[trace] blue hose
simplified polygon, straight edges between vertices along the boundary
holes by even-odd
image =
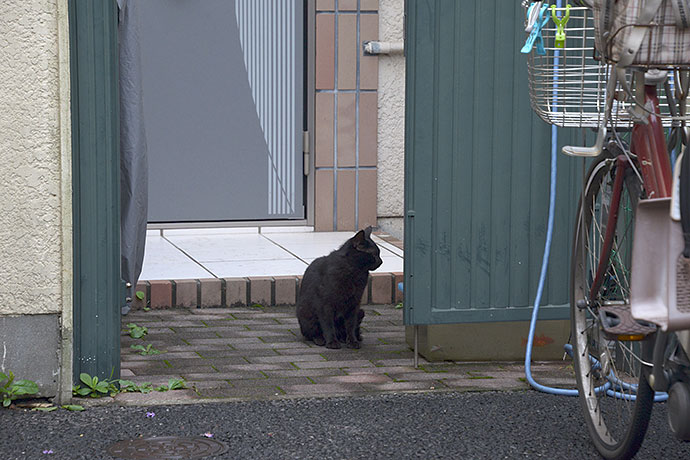
[[[553,232],[556,189],[557,155],[557,127],[553,124],[552,129],[551,167],[549,211],[546,240],[542,263],[540,276],[531,319],[526,348],[525,363],[525,372],[528,383],[536,390],[550,394],[568,396],[578,396],[579,393],[577,389],[565,389],[546,386],[538,383],[533,377],[531,371],[531,358],[535,331],[538,313],[543,291],[547,271]],[[667,393],[659,392],[655,392],[654,402],[661,402],[667,400],[668,396]],[[606,391],[609,396],[618,397],[619,394],[610,389],[610,383],[607,388],[601,388],[601,391]],[[564,347],[569,355],[572,355],[572,346],[567,343]],[[625,398],[630,398],[630,395],[624,395]]]

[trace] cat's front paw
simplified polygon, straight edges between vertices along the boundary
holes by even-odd
[[[347,346],[348,348],[359,349],[361,345],[360,345],[359,341],[355,340],[356,341],[349,341],[347,342]]]
[[[313,340],[316,345],[319,346],[323,346],[325,345],[325,341],[323,337],[315,337]]]
[[[340,343],[337,341],[334,341],[326,343],[326,348],[333,349],[340,349],[341,347]]]

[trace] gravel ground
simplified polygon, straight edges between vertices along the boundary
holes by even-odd
[[[564,460],[598,458],[588,438],[576,399],[527,391],[463,393],[404,394],[340,398],[313,398],[147,407],[92,407],[83,412],[58,411],[46,413],[21,410],[0,410],[0,459],[109,459],[106,449],[116,441],[157,436],[200,436],[207,432],[230,446],[230,450],[219,458],[252,459],[382,459],[390,458],[459,459],[543,458]],[[646,440],[637,459],[690,459],[690,445],[677,442],[667,430],[664,405],[657,403]]]

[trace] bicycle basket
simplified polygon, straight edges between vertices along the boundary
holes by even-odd
[[[601,59],[595,59],[595,18],[591,8],[579,6],[571,6],[568,20],[565,26],[565,44],[563,48],[555,47],[556,25],[551,19],[541,29],[544,47],[544,54],[540,54],[534,49],[528,53],[527,65],[530,102],[533,109],[541,119],[548,123],[562,127],[598,128],[603,121],[606,104],[606,86],[611,66]],[[624,96],[614,98],[611,117],[606,126],[616,128],[631,128],[633,121],[629,109],[634,105],[634,101]],[[678,115],[671,115],[665,94],[659,94],[660,117],[664,126],[669,127],[676,121],[686,120],[690,118],[685,112]],[[675,91],[679,76],[677,71],[669,74],[669,86]],[[633,72],[631,67],[626,72],[626,78],[631,87]],[[615,89],[618,94],[622,93],[620,82]],[[528,3],[524,2],[525,12],[528,17]],[[559,14],[563,14],[566,8],[559,8]]]
[[[541,55],[534,50],[529,53],[527,63],[530,100],[533,109],[545,122],[563,127],[599,127],[605,108],[605,93],[608,70],[606,64],[594,59],[594,23],[591,8],[572,6],[569,15],[569,19],[565,26],[566,38],[564,48],[555,48],[556,25],[551,19],[541,30],[544,46],[545,54]],[[620,119],[621,123],[627,126],[630,121]],[[524,6],[526,14],[528,4]],[[559,9],[560,15],[565,9]],[[550,11],[545,12],[550,15]]]

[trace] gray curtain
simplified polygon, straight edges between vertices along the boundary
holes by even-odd
[[[146,230],[148,207],[148,172],[146,140],[144,126],[140,48],[139,43],[139,2],[132,0],[117,0],[119,11],[119,23],[118,27],[119,39],[120,137],[121,169],[121,263],[122,279],[126,282],[131,283],[132,287],[128,292],[128,297],[132,298],[142,267],[146,237]],[[129,312],[129,305],[124,305],[123,314]]]

